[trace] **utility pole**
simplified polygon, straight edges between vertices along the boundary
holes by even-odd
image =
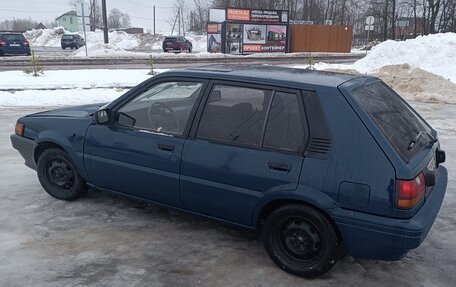
[[[84,8],[85,10],[84,6],[84,2],[79,3],[81,4],[82,15],[83,29],[84,34],[84,38],[87,42],[86,30],[85,13]],[[86,57],[88,56],[88,52],[87,45],[83,45],[85,46],[85,51]]]
[[[109,43],[108,34],[108,30],[107,15],[106,4],[106,0],[102,0],[102,11],[103,23],[104,39],[104,43],[107,44]]]
[[[181,35],[181,23],[180,10],[181,12],[180,8],[179,8],[177,16],[178,18],[178,35]]]
[[[155,5],[153,5],[153,33],[155,36],[156,32],[156,18],[155,9]]]
[[[182,22],[182,28],[183,36],[185,36],[184,20],[183,10],[182,8],[181,10],[182,14],[181,12]]]

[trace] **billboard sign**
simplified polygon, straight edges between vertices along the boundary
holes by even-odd
[[[243,39],[242,52],[286,52],[287,29],[287,25],[272,25],[250,24],[243,24]]]
[[[288,23],[289,19],[288,18],[288,11],[284,10],[273,10],[249,9],[245,9],[227,8],[226,11],[226,20],[231,21],[254,22],[282,23]]]

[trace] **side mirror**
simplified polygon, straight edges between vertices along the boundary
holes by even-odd
[[[105,124],[109,122],[110,120],[110,113],[109,109],[103,109],[96,111],[94,115],[94,119],[97,124]]]

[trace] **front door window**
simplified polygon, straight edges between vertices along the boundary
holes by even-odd
[[[182,135],[188,121],[189,117],[202,86],[202,83],[196,82],[165,82],[156,85],[136,97],[118,110],[118,114],[117,123],[124,126],[130,126],[137,129],[143,129],[161,133],[167,133],[175,135]]]

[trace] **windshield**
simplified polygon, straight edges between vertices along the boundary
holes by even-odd
[[[401,157],[408,162],[426,145],[435,141],[431,134],[431,130],[428,124],[418,116],[416,112],[407,105],[404,100],[391,89],[382,82],[376,82],[355,89],[352,93],[355,99],[369,115]]]

